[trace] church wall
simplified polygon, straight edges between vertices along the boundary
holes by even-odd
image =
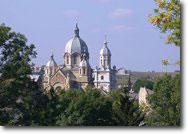
[[[71,70],[74,75],[74,77],[75,75],[77,79],[80,75],[79,72],[79,68],[78,68],[76,69]]]
[[[88,83],[81,83],[81,88],[84,89],[88,86]]]
[[[102,89],[108,92],[109,92],[109,91],[111,88],[110,83],[99,83],[98,86],[99,89]]]
[[[95,70],[94,74],[95,78],[94,82],[94,86],[97,88],[105,90],[107,92],[109,92],[109,89],[111,89],[111,75],[109,71],[100,71],[100,69],[97,73]],[[96,79],[98,78],[98,80]],[[97,76],[98,74],[98,77]]]
[[[58,91],[60,87],[62,89],[60,90],[66,89],[65,86],[65,84],[64,83],[60,83],[58,82],[53,85],[54,90],[58,92],[57,89]]]
[[[105,73],[101,72],[98,74],[98,81],[103,82],[110,82],[110,73],[106,72],[107,73],[103,72]],[[103,76],[103,80],[102,78]]]
[[[54,84],[58,82],[63,84],[64,86],[66,84],[66,80],[65,77],[62,76],[62,74],[58,73],[54,76],[53,77],[51,80],[51,85],[56,85]]]

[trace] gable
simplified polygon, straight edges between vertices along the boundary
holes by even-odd
[[[54,85],[56,83],[66,84],[66,78],[62,72],[60,71],[62,70],[59,70],[52,76],[51,81],[51,85]]]

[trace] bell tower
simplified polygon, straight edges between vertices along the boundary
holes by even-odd
[[[108,43],[106,35],[105,38],[104,45],[100,52],[100,67],[104,69],[104,70],[109,69],[111,69],[111,53],[108,47]]]

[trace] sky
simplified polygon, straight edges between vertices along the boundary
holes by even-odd
[[[153,13],[153,10],[156,6],[154,0],[0,0],[0,23],[4,23],[12,28],[12,30],[24,34],[27,38],[29,43],[35,44],[37,53],[38,53],[37,58],[33,62],[37,65],[45,65],[49,59],[52,53],[53,53],[55,59],[58,64],[63,64],[63,56],[66,43],[74,36],[73,31],[77,21],[80,31],[80,36],[86,43],[89,49],[90,57],[90,63],[93,68],[99,64],[99,53],[105,39],[106,34],[109,43],[108,46],[112,54],[112,65],[116,65],[119,68],[124,68],[128,70],[139,71],[163,71],[167,69],[169,71],[179,70],[179,66],[172,65],[166,68],[162,64],[162,59],[168,59],[172,64],[180,59],[180,48],[170,45],[165,45],[165,39],[166,35],[161,33],[158,29],[152,26],[148,21],[148,16]]]

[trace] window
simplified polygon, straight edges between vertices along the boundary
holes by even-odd
[[[83,74],[87,73],[86,72],[85,68],[83,68]]]
[[[68,65],[69,63],[69,57],[68,55],[66,60],[68,61],[66,61]]]
[[[75,55],[73,58],[73,64],[76,64],[77,63],[77,59]]]
[[[104,76],[101,76],[101,80],[104,80]]]
[[[104,59],[104,67],[106,67],[106,59]]]

